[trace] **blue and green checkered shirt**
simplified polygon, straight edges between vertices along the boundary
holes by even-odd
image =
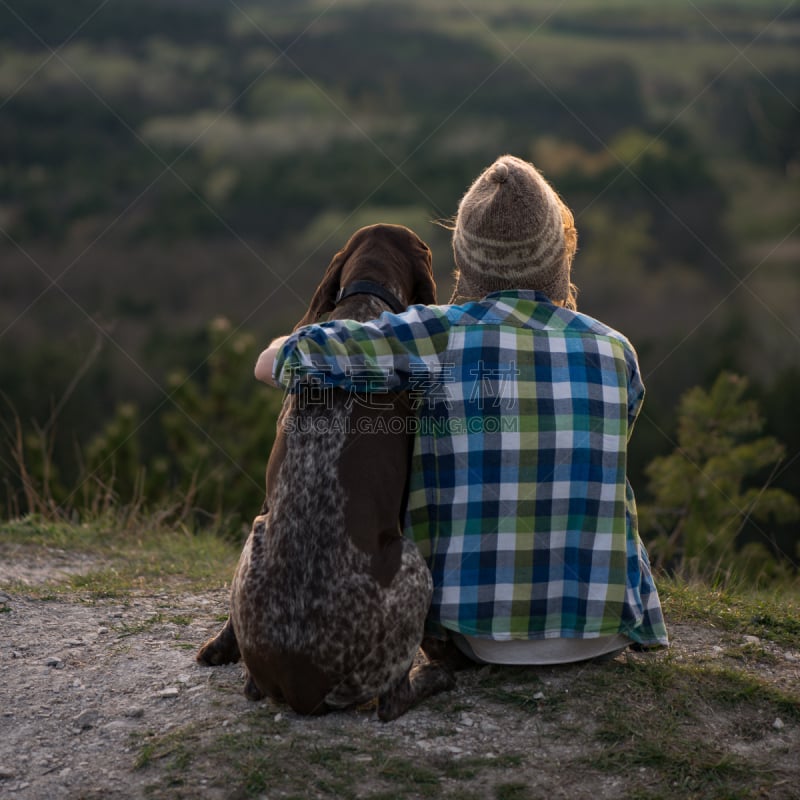
[[[627,443],[645,395],[635,351],[624,336],[592,318],[552,304],[545,296],[531,291],[501,291],[461,306],[413,306],[401,314],[385,313],[371,322],[334,321],[302,328],[290,337],[279,352],[274,375],[281,385],[292,386],[298,375],[313,376],[322,384],[351,390],[408,391],[417,411],[405,531],[428,561],[435,587],[429,618],[429,633],[441,632],[441,627],[473,636],[495,639],[586,638],[621,633],[644,645],[668,644],[666,630],[647,555],[638,535],[634,497],[626,476]]]

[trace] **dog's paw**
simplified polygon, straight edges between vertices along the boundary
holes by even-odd
[[[197,663],[203,666],[217,666],[232,663],[237,663],[240,659],[240,655],[238,647],[234,641],[233,645],[228,641],[220,641],[221,637],[217,636],[209,640],[201,646],[196,655],[196,659]]]
[[[260,701],[266,696],[256,684],[252,677],[248,673],[244,688],[244,693],[248,700],[255,701]]]
[[[456,685],[456,679],[450,668],[439,662],[432,662],[419,665],[412,669],[410,679],[413,693],[420,698],[430,697],[440,692],[452,690]]]
[[[393,721],[423,700],[441,692],[453,689],[456,685],[456,680],[452,672],[441,664],[434,662],[416,666],[392,689],[379,697],[377,716],[383,722]]]

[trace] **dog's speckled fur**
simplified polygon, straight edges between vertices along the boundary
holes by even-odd
[[[199,663],[218,664],[243,659],[248,673],[245,693],[255,700],[267,695],[287,701],[296,712],[315,713],[379,698],[379,717],[392,720],[420,699],[452,685],[452,675],[433,663],[409,672],[419,646],[432,591],[431,574],[414,544],[403,537],[400,529],[409,449],[407,436],[385,433],[360,436],[346,432],[347,418],[370,417],[408,415],[407,397],[398,394],[391,409],[347,407],[348,394],[332,389],[327,404],[305,402],[302,392],[287,397],[278,424],[278,433],[267,471],[267,499],[243,550],[232,585],[230,619],[220,633],[199,649]],[[381,300],[369,295],[353,295],[335,307],[334,299],[339,286],[361,279],[379,281],[404,302],[436,302],[429,250],[412,232],[400,226],[378,225],[359,230],[332,262],[301,324],[316,321],[327,310],[332,318],[373,319],[387,308]]]

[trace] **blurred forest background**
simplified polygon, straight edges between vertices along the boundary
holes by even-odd
[[[575,213],[580,245],[574,268],[580,309],[627,333],[638,349],[649,395],[631,444],[630,476],[642,507],[642,531],[662,563],[690,553],[689,528],[703,551],[721,560],[750,547],[771,570],[792,570],[797,561],[800,470],[800,5],[782,0],[551,2],[547,0],[306,0],[1,0],[0,17],[0,343],[2,517],[31,512],[83,515],[133,504],[190,524],[206,521],[237,537],[258,509],[280,396],[252,379],[253,359],[266,342],[294,326],[331,257],[358,226],[380,221],[408,224],[432,247],[441,302],[449,297],[453,269],[448,232],[432,223],[454,215],[459,198],[480,171],[505,151],[531,160],[547,175]]]

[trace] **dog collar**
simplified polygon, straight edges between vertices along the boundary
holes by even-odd
[[[387,304],[394,313],[400,313],[405,310],[406,305],[399,300],[396,296],[385,287],[375,282],[366,280],[357,280],[346,286],[342,286],[337,293],[335,300],[335,305],[350,296],[360,294],[366,294],[374,296],[380,299]]]

